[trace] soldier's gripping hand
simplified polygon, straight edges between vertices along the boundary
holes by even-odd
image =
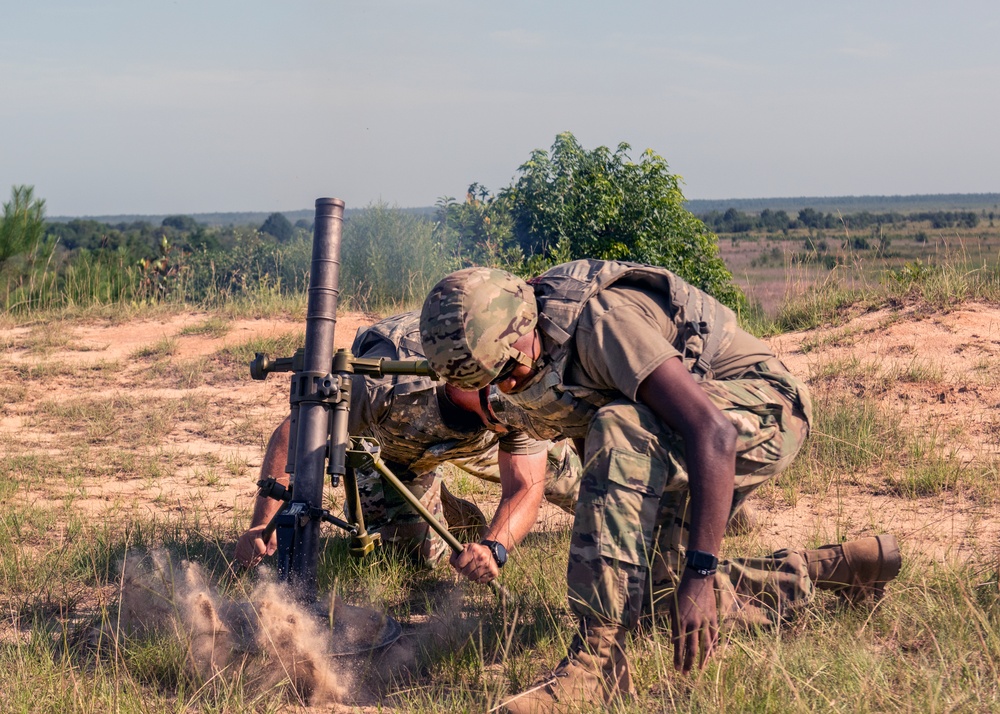
[[[254,567],[260,563],[263,558],[274,554],[277,549],[277,533],[272,533],[269,543],[265,544],[262,538],[263,531],[266,526],[262,525],[250,528],[240,536],[237,542],[235,554],[236,560],[247,567]]]
[[[499,574],[499,568],[491,550],[487,546],[477,543],[466,544],[461,552],[453,553],[450,559],[450,563],[459,573],[473,582],[486,584],[496,578]]]

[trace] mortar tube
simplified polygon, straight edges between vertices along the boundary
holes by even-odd
[[[316,394],[318,381],[328,375],[332,361],[339,287],[340,252],[344,202],[335,198],[320,198],[316,200],[313,247],[306,317],[306,331],[302,370],[292,383],[309,394]],[[300,401],[296,433],[294,479],[294,502],[303,502],[311,509],[321,509],[328,445],[329,423],[329,406],[319,401]],[[296,531],[292,562],[290,566],[289,581],[305,603],[316,599],[321,521],[307,518]]]

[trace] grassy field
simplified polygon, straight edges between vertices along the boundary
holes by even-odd
[[[423,572],[379,552],[359,562],[349,557],[345,539],[330,531],[321,566],[321,590],[392,613],[405,627],[402,643],[379,656],[348,661],[311,657],[309,648],[325,645],[304,635],[284,649],[258,641],[223,659],[205,659],[205,631],[190,624],[205,597],[218,609],[242,603],[273,611],[282,600],[265,572],[238,572],[231,563],[233,544],[248,521],[264,440],[287,406],[285,381],[250,382],[243,362],[260,348],[283,354],[301,339],[300,306],[275,304],[215,313],[179,309],[40,315],[0,321],[0,538],[7,545],[0,553],[0,712],[243,712],[314,711],[485,712],[556,665],[573,634],[564,599],[568,520],[553,508],[513,556],[502,578],[513,599],[502,609],[487,588],[459,583],[447,567]],[[850,255],[832,272],[792,261],[805,237],[723,240],[727,261],[768,314],[761,326],[808,378],[817,400],[815,432],[792,469],[753,498],[759,521],[746,533],[726,538],[725,553],[756,555],[784,545],[807,546],[889,530],[899,533],[906,560],[901,575],[876,609],[848,609],[824,594],[789,626],[769,631],[729,631],[709,667],[687,678],[673,672],[669,634],[655,621],[628,641],[639,697],[621,711],[766,712],[1000,711],[1000,490],[996,406],[1000,401],[1000,287],[995,266],[997,234],[930,235],[892,237],[889,256]],[[978,318],[967,352],[931,358],[920,329],[959,330],[968,304]],[[159,627],[123,628],[128,597],[159,605]],[[455,492],[490,508],[498,488],[456,473],[449,482]],[[282,610],[276,628],[306,623],[307,615]],[[354,332],[346,315],[338,326],[338,341],[349,342]],[[161,569],[134,569],[155,553]],[[759,262],[777,246],[782,256],[773,264]],[[792,324],[810,329],[791,337],[781,334]],[[890,338],[883,349],[871,348],[876,338]]]
[[[839,293],[846,291],[884,293],[885,282],[909,282],[927,272],[947,266],[958,272],[968,272],[996,265],[1000,254],[1000,228],[983,224],[974,229],[960,228],[936,229],[927,222],[900,228],[855,233],[845,228],[840,231],[799,229],[783,233],[722,234],[719,238],[720,251],[738,284],[752,301],[761,307],[764,313],[773,317],[785,306],[795,307],[803,297],[818,290]],[[854,247],[854,239],[865,240],[870,247],[864,250]]]

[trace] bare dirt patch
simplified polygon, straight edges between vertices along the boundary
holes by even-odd
[[[969,304],[953,311],[928,313],[915,306],[899,310],[881,310],[862,315],[841,326],[782,335],[770,342],[791,370],[814,381],[821,379],[839,380],[840,388],[880,399],[909,428],[935,432],[947,444],[960,450],[965,459],[994,458],[1000,453],[1000,308],[983,304]]]
[[[834,399],[856,396],[873,401],[903,429],[922,438],[937,454],[961,464],[961,468],[986,472],[985,483],[995,491],[1000,445],[1000,308],[994,305],[971,303],[947,312],[930,312],[918,305],[869,312],[841,325],[783,335],[771,340],[772,347],[792,371],[807,378],[814,392]],[[833,540],[874,532],[894,532],[905,550],[941,561],[1000,556],[1000,513],[995,501],[961,489],[949,490],[919,498],[903,498],[885,494],[877,473],[845,474],[844,482],[825,495],[801,495],[791,506],[784,500],[757,503],[761,517],[760,534],[768,545],[799,544],[802,538]]]
[[[266,439],[287,410],[287,379],[277,376],[260,383],[250,380],[246,364],[227,361],[226,351],[251,340],[301,334],[302,322],[282,319],[232,320],[224,330],[202,330],[198,327],[220,318],[200,312],[186,312],[157,319],[118,324],[107,322],[72,322],[0,329],[0,344],[7,346],[0,361],[0,449],[8,479],[17,483],[17,498],[38,504],[71,502],[76,512],[100,516],[133,508],[152,514],[177,514],[192,510],[238,519],[249,512]],[[1000,447],[1000,307],[970,303],[953,311],[928,313],[919,307],[874,311],[838,326],[783,335],[770,342],[791,370],[808,378],[814,389],[874,398],[907,428],[927,434],[938,447],[966,463],[996,465]],[[939,559],[995,554],[1000,532],[998,509],[965,493],[948,491],[921,498],[901,498],[847,479],[833,495],[804,494],[791,499],[773,495],[756,500],[762,549],[892,530],[907,547]],[[337,318],[337,347],[349,346],[358,327],[374,321],[364,314],[348,313]],[[541,529],[564,529],[570,520],[554,508],[544,508]],[[489,511],[495,500],[495,487],[472,495]]]
[[[192,510],[222,513],[250,507],[255,493],[255,482],[267,437],[287,410],[287,379],[250,380],[248,366],[223,358],[226,350],[251,340],[302,334],[303,322],[281,319],[230,321],[223,336],[197,330],[213,316],[196,311],[116,325],[110,322],[54,323],[0,330],[0,343],[7,346],[0,364],[0,446],[10,474],[19,482],[18,498],[33,502],[72,500],[76,512],[100,515],[125,508],[161,513]],[[370,324],[372,319],[358,312],[338,316],[336,347],[349,347],[359,326]],[[193,372],[184,380],[190,387],[166,386],[164,382],[176,382],[176,370],[185,367]],[[59,335],[42,350],[40,335]]]

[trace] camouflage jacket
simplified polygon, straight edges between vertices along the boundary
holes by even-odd
[[[445,383],[421,376],[399,375],[379,378],[357,377],[352,395],[350,434],[376,437],[382,445],[382,457],[399,476],[424,473],[447,461],[453,462],[475,473],[477,463],[491,460],[485,457],[498,442],[498,436],[480,425],[465,429],[450,426],[442,409],[440,391]],[[385,319],[367,328],[360,329],[351,347],[356,356],[396,359],[420,359],[424,357],[419,336],[419,313],[410,312]]]

